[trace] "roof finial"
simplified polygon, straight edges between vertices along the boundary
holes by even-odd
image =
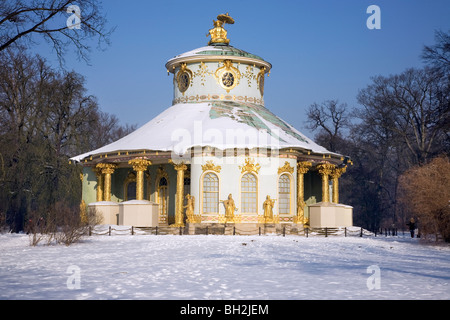
[[[230,24],[234,24],[234,19],[227,13],[225,14],[220,14],[217,16],[217,20],[213,20],[213,24],[214,28],[210,29],[208,34],[207,35],[207,36],[211,35],[211,39],[208,43],[208,45],[215,44],[229,44],[230,40],[228,39],[227,38],[227,31],[222,26],[226,23]]]

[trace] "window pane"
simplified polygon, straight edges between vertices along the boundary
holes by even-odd
[[[257,179],[255,175],[248,173],[242,177],[241,182],[241,191],[242,213],[257,213]]]
[[[213,173],[207,173],[203,179],[203,213],[218,213],[219,209],[219,183],[217,175]]]
[[[290,178],[288,175],[284,174],[280,176],[279,181],[279,187],[278,185],[279,193],[278,197],[279,201],[279,213],[281,214],[286,213],[284,214],[289,214],[290,212]]]

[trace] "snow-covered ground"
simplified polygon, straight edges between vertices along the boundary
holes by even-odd
[[[446,245],[423,245],[418,240],[405,237],[341,237],[265,236],[228,236],[206,235],[185,236],[173,235],[136,235],[90,236],[81,242],[68,247],[60,245],[30,247],[28,236],[23,234],[0,234],[0,299],[275,299],[450,299],[450,247]]]

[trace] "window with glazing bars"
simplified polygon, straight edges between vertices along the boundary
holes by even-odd
[[[250,173],[247,173],[242,176],[241,183],[241,213],[257,213],[257,179],[255,175]]]
[[[290,177],[286,174],[284,174],[279,177],[278,187],[279,195],[278,193],[279,209],[279,213],[282,214],[289,214],[290,212],[290,196],[291,192],[290,183]]]
[[[219,183],[218,176],[213,173],[208,173],[204,175],[203,180],[203,213],[219,213]]]

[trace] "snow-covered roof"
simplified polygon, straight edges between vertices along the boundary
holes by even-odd
[[[170,151],[181,155],[191,148],[198,146],[208,146],[224,150],[231,148],[264,148],[273,149],[296,148],[310,151],[314,153],[336,155],[315,143],[293,127],[276,116],[263,106],[250,103],[227,101],[218,101],[216,102],[192,103],[182,103],[171,106],[156,117],[132,133],[108,145],[72,158],[73,161],[80,161],[87,157],[105,153],[136,150],[149,150]]]

